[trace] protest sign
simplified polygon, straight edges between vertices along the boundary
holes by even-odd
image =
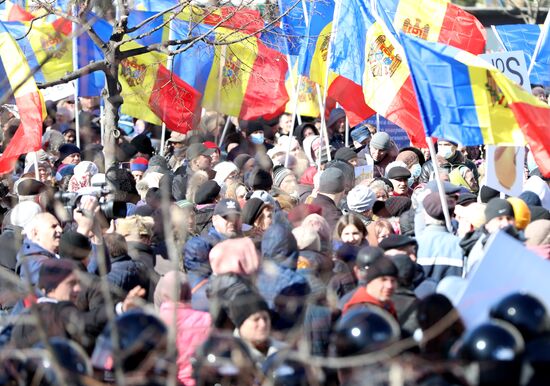
[[[512,51],[508,52],[499,52],[479,55],[480,57],[490,63],[510,79],[518,84],[527,91],[531,93],[529,77],[524,55],[522,51]]]
[[[486,177],[486,185],[503,193],[513,196],[518,196],[522,192],[524,176],[525,147],[503,146],[494,146],[488,145],[486,155],[487,174]]]
[[[408,136],[406,132],[401,128],[385,118],[379,115],[374,115],[366,120],[365,122],[371,124],[379,129],[379,131],[388,133],[399,149],[410,146],[410,141]]]
[[[468,328],[478,325],[488,319],[490,308],[506,295],[519,291],[528,293],[538,298],[548,307],[550,303],[550,261],[546,260],[527,249],[522,243],[501,231],[490,239],[485,247],[486,253],[475,271],[471,274],[466,288],[462,296],[458,301],[457,307],[464,321]]]

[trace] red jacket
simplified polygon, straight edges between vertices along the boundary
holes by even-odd
[[[391,314],[397,319],[397,314],[394,306],[392,301],[382,302],[376,298],[368,294],[365,287],[361,286],[356,290],[354,294],[351,298],[345,305],[343,309],[343,313],[345,313],[355,306],[363,304],[371,304],[382,308],[387,311]]]

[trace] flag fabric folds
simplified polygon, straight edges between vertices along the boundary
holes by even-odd
[[[32,29],[27,33],[31,22],[8,22],[4,23],[8,31],[15,37],[32,70],[40,69],[35,74],[35,79],[41,83],[56,80],[73,70],[71,30],[72,28],[71,23],[67,20],[60,18],[51,23],[44,21],[35,22]]]
[[[197,41],[186,50],[176,55],[172,71],[203,94],[202,107],[247,120],[273,116],[283,113],[289,98],[285,85],[285,79],[288,67],[287,61],[283,53],[266,46],[259,38],[226,28],[215,28],[202,24],[198,25],[180,20],[173,20],[172,30],[174,39],[202,36],[208,41]],[[220,44],[224,42],[231,43],[226,45]]]
[[[402,35],[403,46],[411,72],[411,76],[419,105],[421,116],[427,136],[450,139],[466,146],[485,144],[516,145],[523,145],[526,138],[541,172],[546,176],[550,176],[550,131],[547,126],[550,121],[550,106],[528,93],[484,60],[467,52],[437,43],[423,41],[417,38]]]
[[[550,86],[550,17],[548,13],[545,22],[543,26],[529,67],[530,79],[532,83],[541,84],[545,86]]]
[[[498,40],[502,44],[506,51],[523,51],[527,67],[530,64],[541,32],[541,26],[533,24],[513,24],[511,25],[506,25],[492,26],[494,32]],[[548,69],[549,63],[545,67],[541,68],[536,65],[532,68],[530,75],[530,80],[531,84],[537,84],[550,85],[550,74],[548,74]]]
[[[0,22],[0,58],[0,99],[5,100],[14,100],[19,112],[21,124],[0,158],[0,174],[13,170],[14,163],[21,154],[39,150],[41,146],[42,128],[42,123],[45,116],[45,108],[39,91],[32,76],[31,71],[23,54],[17,44],[4,25]]]
[[[456,46],[476,54],[483,52],[485,41],[484,28],[476,18],[457,7],[443,0],[423,0],[419,1],[405,0],[396,1],[384,0],[375,1],[375,13],[370,3],[364,0],[344,0],[336,23],[338,27],[331,52],[331,70],[361,85],[363,89],[366,104],[375,111],[404,129],[415,146],[425,147],[425,137],[408,69],[403,60],[404,56],[397,31],[420,37],[425,40],[436,41]]]

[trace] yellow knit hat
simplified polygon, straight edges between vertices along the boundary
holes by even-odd
[[[529,209],[526,203],[522,199],[515,197],[510,197],[506,200],[512,205],[516,224],[516,228],[520,230],[524,230],[531,221],[531,214]]]

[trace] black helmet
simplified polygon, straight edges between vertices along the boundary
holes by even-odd
[[[375,351],[392,343],[398,339],[400,335],[400,331],[397,322],[389,313],[378,307],[372,306],[361,306],[353,308],[343,315],[336,325],[331,337],[330,350],[332,355],[340,357],[346,357]]]
[[[464,337],[458,342],[453,349],[453,355],[457,358],[469,361],[481,362],[484,361],[512,361],[516,359],[523,353],[524,347],[524,342],[522,337],[518,330],[509,323],[497,320],[492,320],[481,325],[466,333]]]
[[[305,365],[298,361],[287,358],[284,351],[280,351],[269,356],[264,362],[262,368],[263,372],[270,382],[269,384],[275,386],[306,386],[310,384],[308,376],[309,375]]]
[[[531,339],[543,332],[546,328],[547,324],[547,311],[543,303],[538,299],[530,294],[520,293],[513,293],[506,296],[493,306],[490,312],[491,317],[503,320],[515,326],[520,332],[526,341]]]
[[[249,385],[253,383],[255,378],[255,364],[251,354],[245,343],[241,339],[228,335],[223,335],[214,333],[196,350],[194,357],[191,360],[193,368],[193,376],[198,386],[203,385],[213,385],[218,383],[232,385]]]
[[[50,350],[45,350],[42,343],[36,344],[32,350],[21,351],[17,350],[5,350],[0,357],[0,385],[33,384],[41,386],[51,386],[60,384],[63,379],[66,384],[77,385],[82,385],[86,383],[84,377],[92,377],[92,366],[89,358],[83,349],[75,342],[59,337],[49,339]],[[58,366],[59,373],[52,364],[54,361]]]
[[[124,371],[131,371],[136,370],[149,355],[154,352],[165,351],[167,338],[167,329],[164,323],[156,317],[139,310],[132,310],[123,314],[116,319],[116,325],[119,339],[120,359],[121,364]],[[111,325],[107,325],[98,339],[92,357],[92,364],[96,369],[111,370],[113,357],[113,347],[111,339]]]
[[[92,376],[92,367],[90,359],[82,347],[73,341],[58,337],[49,338],[49,344],[52,350],[42,359],[45,368],[50,368],[49,362],[52,360],[47,356],[52,354],[56,357],[54,358],[62,369],[73,374]],[[44,349],[44,345],[42,343],[38,343],[34,347]]]
[[[359,269],[363,270],[367,267],[371,265],[377,259],[384,256],[384,251],[382,248],[370,246],[367,246],[360,249],[357,254],[356,259],[356,265]]]

